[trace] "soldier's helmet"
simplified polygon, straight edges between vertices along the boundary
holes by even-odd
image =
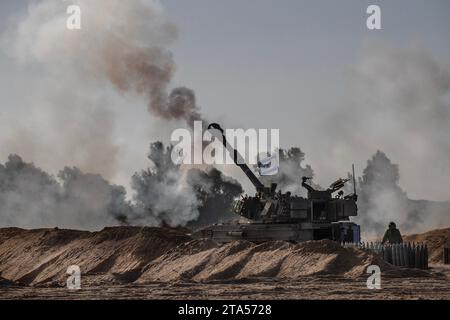
[[[394,222],[390,222],[389,224],[389,228],[396,228],[396,224]]]

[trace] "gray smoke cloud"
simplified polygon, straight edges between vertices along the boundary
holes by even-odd
[[[383,42],[370,41],[364,44],[358,55],[357,62],[347,69],[346,82],[347,90],[335,114],[332,114],[326,127],[329,135],[334,138],[329,144],[338,163],[352,163],[356,159],[367,158],[380,148],[401,165],[403,174],[400,180],[400,185],[415,185],[419,181],[427,182],[422,194],[431,195],[436,199],[448,200],[448,193],[441,187],[450,183],[450,168],[447,163],[450,156],[450,125],[450,65],[430,53],[422,45],[393,45]],[[433,170],[425,169],[432,163]]]
[[[38,68],[44,72],[36,94],[26,116],[40,121],[25,121],[25,126],[16,128],[8,138],[2,138],[2,149],[20,154],[53,168],[67,165],[76,166],[80,171],[63,170],[57,177],[62,184],[59,194],[64,198],[53,199],[57,206],[48,212],[64,211],[53,220],[44,209],[29,214],[37,219],[35,225],[41,225],[44,220],[74,227],[94,227],[110,224],[115,219],[157,225],[163,222],[172,225],[183,225],[198,216],[197,199],[191,187],[184,182],[184,172],[155,160],[156,152],[151,152],[150,157],[156,167],[132,178],[132,186],[136,206],[127,209],[121,194],[117,203],[111,203],[97,179],[79,179],[86,172],[99,173],[107,179],[116,177],[121,149],[116,136],[116,114],[109,104],[115,102],[115,93],[125,96],[136,96],[146,102],[150,114],[161,121],[157,125],[163,126],[168,120],[183,121],[189,125],[201,118],[194,91],[183,86],[170,91],[170,86],[176,67],[170,48],[177,38],[177,28],[166,15],[159,1],[77,0],[70,2],[81,7],[82,21],[81,30],[70,30],[66,28],[66,9],[68,4],[58,0],[43,0],[30,5],[26,14],[18,19],[16,24],[2,35],[2,47],[25,68]],[[71,176],[86,183],[91,182],[95,192],[83,184],[65,184]],[[76,203],[78,197],[86,198],[86,204],[89,196],[93,197],[91,207],[85,207],[84,202]],[[88,226],[83,219],[84,214],[92,217],[92,225]],[[95,207],[99,210],[99,214],[91,214]],[[93,193],[78,194],[85,189]],[[6,215],[11,211],[5,208]]]
[[[20,61],[36,61],[52,69],[59,74],[75,73],[91,83],[95,82],[99,85],[104,85],[105,80],[122,92],[136,92],[148,101],[148,109],[152,114],[167,120],[183,120],[189,122],[200,118],[194,92],[186,87],[177,88],[168,93],[170,83],[176,68],[172,54],[169,48],[177,38],[177,28],[167,17],[158,1],[135,0],[131,1],[109,0],[75,0],[71,3],[79,6],[83,17],[81,30],[72,31],[67,29],[65,21],[68,17],[66,11],[67,4],[59,0],[46,0],[30,6],[27,15],[10,35],[13,52]]]
[[[350,164],[354,155],[370,155],[378,148],[387,153],[378,152],[369,160],[360,182],[359,218],[366,233],[379,235],[392,219],[405,232],[420,232],[449,224],[450,203],[412,200],[400,186],[414,184],[414,181],[423,181],[423,192],[448,201],[448,194],[443,187],[449,183],[450,171],[448,164],[450,157],[450,66],[433,55],[420,45],[406,45],[401,47],[381,42],[371,42],[365,44],[360,52],[357,63],[349,68],[347,76],[349,90],[337,113],[332,115],[329,127],[329,134],[336,138],[332,147],[337,155]],[[393,158],[400,166],[394,165],[386,155]]]
[[[44,164],[48,168],[59,168],[63,165],[74,165],[87,172],[97,172],[108,178],[117,177],[121,160],[118,156],[122,147],[117,136],[115,103],[126,104],[115,97],[118,92],[126,99],[135,96],[145,101],[152,116],[165,121],[172,120],[185,122],[190,126],[194,120],[202,119],[194,91],[185,87],[169,89],[176,67],[170,48],[177,38],[177,28],[166,15],[159,1],[77,0],[70,2],[81,7],[82,21],[81,30],[69,30],[66,26],[68,4],[59,0],[44,0],[30,4],[25,15],[19,17],[1,36],[2,49],[32,75],[37,69],[40,79],[31,90],[25,89],[32,97],[27,112],[12,132],[2,138],[2,150],[9,153],[17,153]]]
[[[359,215],[355,220],[359,222],[363,227],[362,231],[365,236],[373,237],[382,235],[390,221],[394,221],[403,233],[415,233],[422,232],[450,224],[450,202],[438,202],[409,199],[405,191],[399,186],[400,174],[399,166],[391,161],[383,151],[378,151],[367,161],[367,165],[359,179],[358,188],[359,197],[358,201]]]
[[[132,178],[132,187],[135,192],[134,197],[136,204],[135,216],[129,218],[129,222],[159,225],[164,224],[172,226],[185,226],[189,221],[198,219],[199,213],[198,208],[200,205],[193,188],[186,180],[185,171],[181,170],[179,165],[175,165],[171,159],[172,146],[166,147],[160,142],[151,144],[148,156],[154,166],[135,174]]]
[[[188,184],[192,186],[196,196],[201,204],[199,207],[199,217],[195,220],[189,222],[187,226],[191,228],[195,229],[213,224],[237,219],[238,216],[231,212],[231,204],[243,191],[242,187],[238,181],[226,176],[220,171],[213,167],[209,167],[204,170],[196,169],[189,169],[187,176]]]
[[[132,178],[133,201],[127,200],[125,188],[110,183],[100,175],[85,173],[75,167],[66,167],[58,173],[56,177],[25,161],[19,155],[10,155],[5,163],[0,165],[0,226],[5,227],[13,226],[26,228],[47,227],[59,227],[95,230],[111,225],[124,224],[158,226],[186,226],[196,228],[232,218],[230,209],[233,199],[242,192],[242,187],[237,181],[222,174],[219,170],[210,167],[205,170],[195,169],[185,170],[171,161],[171,146],[166,147],[160,142],[151,143],[148,157],[152,165],[147,169],[136,173]]]
[[[115,175],[120,147],[114,140],[115,126],[115,114],[108,107],[107,90],[118,91],[125,96],[136,94],[145,99],[150,113],[162,120],[180,120],[189,123],[202,117],[192,90],[182,87],[170,91],[170,86],[176,67],[169,48],[177,38],[177,30],[157,1],[73,0],[82,8],[83,18],[82,30],[70,31],[66,29],[66,3],[58,0],[45,0],[30,5],[27,14],[20,19],[15,27],[5,33],[2,38],[3,48],[24,65],[37,66],[46,72],[27,116],[40,121],[41,125],[19,127],[8,137],[3,137],[5,148],[38,160],[56,158],[55,162],[75,165],[85,172],[98,172],[108,178]],[[330,124],[321,127],[328,137],[333,137],[328,146],[320,145],[337,157],[330,158],[342,167],[352,162],[355,156],[369,157],[376,149],[384,150],[410,174],[401,176],[399,185],[408,180],[425,181],[430,194],[448,196],[441,186],[448,185],[450,174],[448,163],[450,152],[450,67],[419,46],[396,47],[382,43],[367,43],[360,52],[357,63],[349,68],[348,79],[349,90],[337,113],[330,116]],[[167,208],[167,204],[135,199],[142,209],[123,215],[121,220],[147,218],[155,223],[182,224],[199,215],[197,199],[184,199],[182,186],[186,178],[184,173],[174,168],[166,168],[170,174],[148,172],[135,179],[137,194],[152,195],[158,190],[166,191],[160,197],[173,200],[173,208]],[[283,168],[280,187],[286,191],[302,191],[293,180],[300,179],[307,167],[300,167],[298,159]],[[386,208],[371,208],[372,212],[397,212],[400,221],[410,217],[404,212],[403,199],[399,203],[396,196],[387,195],[371,202],[382,204]],[[421,208],[425,208],[433,226],[442,221],[435,212],[442,207],[420,203]],[[182,218],[166,216],[170,210],[180,211]],[[188,210],[179,207],[180,201],[186,201]],[[13,209],[8,209],[5,214],[10,220]],[[44,187],[53,188],[54,184],[45,182]],[[143,210],[151,210],[152,214],[144,215]],[[424,170],[432,163],[434,170]],[[45,217],[45,210],[36,209]],[[379,194],[373,193],[374,200]]]
[[[381,234],[389,222],[393,221],[404,230],[410,229],[418,222],[416,217],[409,211],[407,194],[399,187],[399,169],[398,165],[392,163],[383,152],[377,151],[373,157],[367,161],[367,166],[363,172],[363,176],[359,178],[358,190],[359,196],[358,200],[359,214],[357,219],[363,226],[363,231],[366,233],[374,232]]]
[[[188,226],[192,229],[233,218],[230,210],[232,202],[242,191],[242,187],[237,181],[226,176],[214,167],[207,167],[203,170],[195,168],[187,169],[173,163],[171,159],[172,146],[165,147],[160,141],[151,144],[148,157],[152,164],[152,167],[137,173],[132,178],[132,187],[134,191],[134,212],[126,218],[129,223],[177,226]]]
[[[24,162],[18,155],[10,155],[4,165],[0,164],[0,226],[5,227],[10,226],[27,228],[38,227],[59,227],[89,229],[98,229],[107,225],[116,224],[119,217],[130,212],[131,207],[125,198],[126,193],[124,187],[112,185],[99,175],[82,173],[79,169],[66,167],[58,173],[57,177],[52,176],[31,163]]]
[[[370,235],[382,234],[391,219],[406,233],[420,232],[450,224],[450,203],[411,199],[403,187],[423,181],[423,193],[448,201],[448,192],[442,187],[450,183],[450,169],[448,162],[450,155],[450,66],[420,45],[391,45],[385,42],[367,41],[358,54],[356,62],[348,67],[344,78],[346,91],[338,102],[336,112],[321,116],[322,124],[317,130],[317,143],[312,152],[326,155],[320,163],[322,169],[334,168],[329,172],[337,172],[337,168],[349,167],[354,162],[364,163],[367,158],[371,157],[362,175],[358,188],[360,195],[358,220],[362,225],[363,234]],[[311,168],[301,166],[299,161],[284,161],[280,154],[280,175],[262,179],[267,182],[278,182],[281,190],[305,195],[300,183],[300,176],[314,173]],[[353,192],[350,182],[346,193]],[[401,166],[394,165],[386,154]],[[299,159],[304,159],[304,154],[300,153]],[[372,156],[377,149],[383,150]]]

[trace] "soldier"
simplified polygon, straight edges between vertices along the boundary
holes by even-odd
[[[388,230],[386,230],[382,242],[383,244],[387,242],[391,244],[393,244],[402,243],[403,241],[400,231],[396,228],[396,224],[393,222],[391,222],[390,221]]]

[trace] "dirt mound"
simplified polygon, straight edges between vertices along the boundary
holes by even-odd
[[[67,278],[66,269],[72,265],[78,265],[82,273],[82,285],[86,286],[103,284],[144,283],[159,281],[216,281],[267,278],[292,279],[310,275],[339,276],[355,278],[364,275],[368,265],[375,264],[380,266],[384,275],[400,276],[412,276],[425,274],[397,268],[385,263],[379,256],[367,251],[354,248],[344,248],[335,242],[327,240],[311,241],[295,244],[282,241],[275,241],[258,244],[246,241],[237,241],[223,245],[210,240],[193,240],[184,229],[137,227],[112,227],[95,232],[55,229],[24,230],[15,228],[0,229],[0,274],[4,282],[18,283],[37,286],[64,286]]]
[[[401,276],[405,273],[412,274],[394,267],[384,262],[380,257],[369,252],[353,248],[344,248],[335,242],[327,240],[305,242],[296,244],[281,241],[267,242],[260,245],[245,241],[238,241],[220,246],[210,241],[203,241],[195,240],[181,245],[171,250],[150,263],[144,270],[143,274],[136,282],[141,283],[159,281],[190,280],[195,281],[230,280],[265,277],[288,278],[295,278],[312,275],[328,275],[350,277],[364,276],[368,265],[378,264],[384,272],[392,276]]]
[[[192,239],[178,229],[138,227],[114,227],[104,229],[98,232],[90,232],[71,230],[49,229],[24,230],[20,229],[0,229],[0,273],[4,278],[26,284],[64,284],[67,276],[66,271],[70,265],[78,265],[86,279],[95,281],[110,277],[109,281],[128,282],[135,280],[140,274],[140,269],[151,261],[171,248]]]
[[[404,239],[405,241],[414,242],[419,242],[426,243],[428,247],[429,253],[429,263],[443,263],[443,249],[445,245],[450,246],[450,227],[445,229],[432,230],[422,234],[416,234],[405,236]]]

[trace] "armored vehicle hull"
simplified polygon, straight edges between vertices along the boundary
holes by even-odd
[[[340,242],[360,242],[360,230],[358,225],[352,222],[346,221],[341,222],[325,223],[267,223],[261,222],[216,224],[198,231],[193,234],[193,238],[211,239],[220,243],[225,243],[237,240],[245,240],[255,242],[277,241],[302,242],[302,241],[328,239]]]
[[[194,237],[214,240],[221,243],[236,240],[246,240],[254,242],[281,240],[295,242],[310,240],[330,239],[341,242],[360,242],[360,230],[359,226],[350,221],[350,217],[357,215],[357,202],[356,187],[353,194],[345,196],[343,191],[339,191],[349,179],[339,179],[333,183],[325,190],[317,190],[307,183],[310,177],[302,177],[302,185],[308,192],[308,198],[293,195],[289,192],[283,193],[276,190],[277,185],[265,186],[245,163],[241,162],[242,157],[227,141],[222,128],[217,124],[211,124],[208,128],[214,137],[221,140],[223,145],[232,157],[236,165],[242,169],[254,186],[257,192],[252,198],[246,195],[233,204],[233,212],[249,223],[228,223],[212,225],[194,233]]]

